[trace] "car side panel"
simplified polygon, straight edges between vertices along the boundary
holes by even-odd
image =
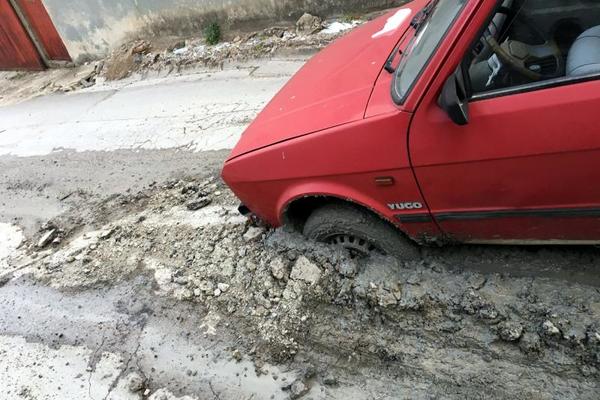
[[[332,196],[362,204],[403,229],[403,225],[398,217],[412,215],[429,216],[425,208],[418,210],[391,210],[387,204],[410,202],[424,203],[415,181],[406,150],[406,131],[411,115],[398,111],[391,113],[330,129],[284,142],[229,161],[223,173],[224,179],[234,190],[236,195],[256,214],[274,226],[281,226],[283,213],[291,201],[306,196]],[[438,236],[439,232],[433,222],[427,221],[419,226],[413,225],[406,233],[414,237]],[[391,177],[394,181],[394,186],[378,186],[374,180],[379,177]]]

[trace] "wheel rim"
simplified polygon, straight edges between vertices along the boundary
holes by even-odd
[[[373,244],[366,240],[350,234],[337,234],[339,235],[334,235],[327,238],[326,242],[332,245],[338,246],[348,250],[352,258],[360,258],[367,257],[376,252],[383,254],[383,251]]]

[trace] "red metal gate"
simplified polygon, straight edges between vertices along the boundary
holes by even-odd
[[[40,70],[49,65],[53,61],[72,61],[67,50],[41,0],[0,0],[0,70],[15,69]]]
[[[46,9],[41,0],[12,0],[21,10],[24,17],[27,21],[33,32],[32,33],[36,37],[46,54],[47,59],[54,61],[71,61],[69,54],[50,17]]]
[[[38,51],[28,33],[21,22],[12,6],[8,0],[0,0],[0,69],[7,70],[17,69],[40,70],[44,69],[44,65]]]

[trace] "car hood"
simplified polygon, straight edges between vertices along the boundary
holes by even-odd
[[[418,9],[414,3],[421,5],[422,1],[411,3],[412,9],[408,7],[397,9],[379,18],[361,26],[336,41],[316,55],[298,71],[294,77],[285,85],[247,129],[231,154],[230,159],[261,148],[325,129],[355,121],[363,118],[375,82],[392,50],[409,27],[412,17]]]

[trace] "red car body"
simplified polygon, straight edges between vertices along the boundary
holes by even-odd
[[[398,45],[401,52],[414,32],[410,21],[428,2],[419,0],[356,29],[315,56],[277,95],[249,127],[225,164],[223,178],[233,191],[252,212],[272,226],[282,226],[294,204],[312,199],[339,199],[364,206],[395,225],[413,239],[420,241],[437,239],[484,243],[594,243],[600,241],[600,147],[600,81],[595,79],[496,97],[473,99],[469,104],[469,124],[461,126],[453,122],[437,103],[445,83],[459,65],[497,6],[495,1],[469,0],[461,11],[401,105],[393,101],[391,91],[393,76],[385,70],[385,63]]]

